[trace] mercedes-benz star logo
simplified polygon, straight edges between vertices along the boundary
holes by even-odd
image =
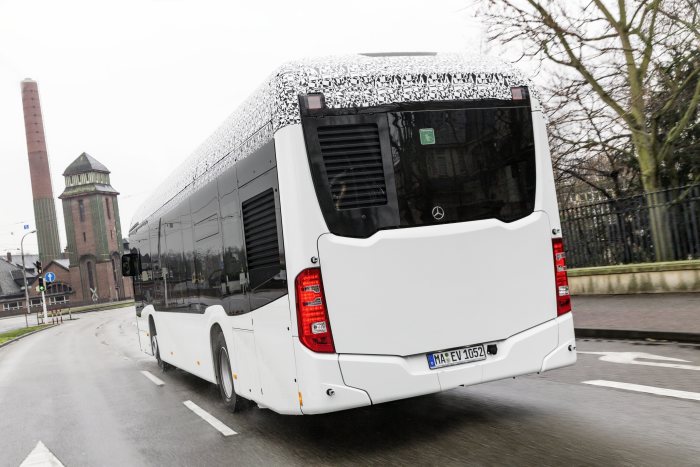
[[[445,215],[445,211],[444,210],[441,206],[438,205],[432,208],[432,215],[434,219],[439,221],[443,219]]]

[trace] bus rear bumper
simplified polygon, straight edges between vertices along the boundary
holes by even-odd
[[[482,361],[433,370],[428,369],[426,354],[422,354],[405,357],[343,354],[339,355],[339,364],[343,380],[347,386],[364,390],[369,396],[373,404],[438,392],[464,385],[470,385],[539,372],[570,365],[576,362],[575,342],[572,315],[569,313],[500,341],[485,343],[498,345],[498,352],[494,355],[489,355]]]

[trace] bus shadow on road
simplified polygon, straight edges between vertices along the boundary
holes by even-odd
[[[529,408],[506,404],[495,404],[476,395],[469,394],[463,389],[423,396],[334,413],[299,417],[278,415],[268,410],[250,410],[240,415],[273,437],[276,445],[284,444],[292,452],[298,452],[329,464],[360,462],[375,462],[394,450],[400,450],[404,459],[410,459],[413,452],[415,459],[440,458],[447,452],[458,455],[453,460],[461,459],[477,446],[497,445],[500,436],[497,432],[499,425],[519,426],[534,415]]]

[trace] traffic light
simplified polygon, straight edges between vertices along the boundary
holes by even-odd
[[[36,273],[37,275],[41,275],[43,270],[42,271],[42,266],[41,261],[37,260],[35,263],[36,269]]]
[[[45,290],[44,280],[43,277],[39,277],[38,279],[39,283],[39,292],[44,292]]]

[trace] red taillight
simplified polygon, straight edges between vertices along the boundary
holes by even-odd
[[[298,329],[299,338],[303,345],[315,352],[330,353],[335,353],[334,345],[326,306],[320,268],[310,268],[302,271],[297,277],[295,281]]]
[[[557,315],[559,316],[571,311],[571,306],[569,289],[565,257],[564,247],[562,238],[554,238],[552,241],[553,249],[555,272],[555,279],[557,306]]]

